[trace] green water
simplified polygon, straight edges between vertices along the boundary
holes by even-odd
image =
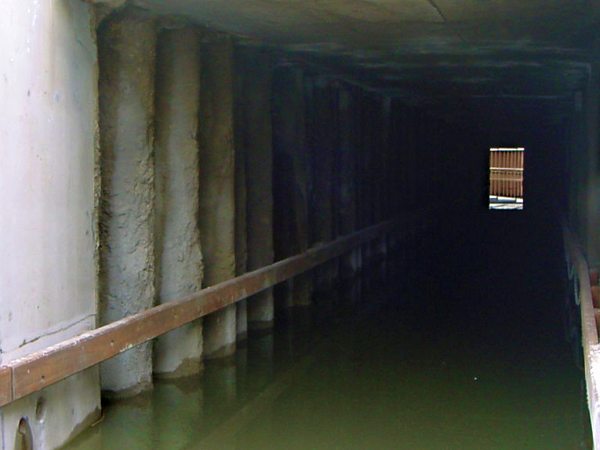
[[[69,450],[256,449],[567,449],[589,448],[590,442],[582,376],[573,348],[565,339],[562,312],[562,295],[556,271],[560,266],[557,254],[535,254],[536,260],[547,258],[545,265],[530,266],[527,275],[518,270],[532,252],[516,237],[478,251],[476,265],[467,263],[474,249],[446,248],[436,264],[410,265],[395,260],[362,278],[346,283],[315,299],[320,308],[296,311],[292,317],[279,312],[279,326],[272,335],[251,338],[229,363],[208,364],[202,376],[175,383],[157,382],[153,392],[132,400],[104,405],[104,419],[69,446]],[[501,252],[506,246],[520,251]]]

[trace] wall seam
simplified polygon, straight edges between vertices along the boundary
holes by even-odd
[[[34,343],[44,338],[49,337],[68,330],[92,318],[96,317],[96,313],[91,313],[80,318],[74,321],[59,328],[51,329],[45,333],[29,339],[25,339],[16,347],[10,350],[3,350],[3,353],[7,353],[21,349],[26,346],[30,344]]]

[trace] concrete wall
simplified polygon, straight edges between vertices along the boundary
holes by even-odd
[[[568,130],[568,136],[566,144],[568,150],[565,160],[568,177],[568,216],[571,226],[576,230],[585,250],[588,261],[592,267],[597,266],[600,262],[600,235],[597,231],[600,224],[600,182],[598,121],[599,117],[598,112],[600,84],[600,65],[591,63],[587,81],[584,87],[573,94],[571,115],[565,126]]]
[[[600,235],[599,231],[600,225],[600,174],[599,163],[600,159],[599,150],[600,141],[598,123],[600,116],[598,112],[600,95],[600,64],[591,64],[590,76],[584,98],[585,127],[586,151],[584,158],[585,175],[587,187],[582,207],[582,212],[584,216],[582,227],[582,235],[586,241],[589,263],[594,267],[600,263]]]
[[[53,344],[95,327],[97,295],[96,270],[96,251],[97,247],[95,174],[97,107],[97,70],[96,47],[90,6],[78,0],[4,0],[1,5],[0,24],[0,168],[0,204],[3,212],[0,224],[0,364]],[[23,416],[29,421],[36,450],[60,447],[74,431],[83,427],[98,417],[100,402],[97,369],[92,369],[12,404],[0,410],[0,448],[9,450],[14,447],[18,423]]]

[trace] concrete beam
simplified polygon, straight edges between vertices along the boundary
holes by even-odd
[[[206,36],[201,47],[202,68],[200,102],[200,196],[199,223],[204,259],[204,286],[210,286],[234,277],[236,268],[235,256],[235,158],[233,120],[233,45],[230,37],[215,34]],[[204,358],[212,358],[228,356],[235,352],[236,334],[236,305],[231,305],[210,315],[204,320]]]
[[[160,35],[157,57],[156,110],[156,222],[156,285],[159,304],[195,293],[201,289],[203,267],[198,224],[199,197],[198,122],[200,91],[200,61],[199,57],[200,37],[192,27],[162,31]],[[202,365],[202,322],[197,321],[161,337],[156,341],[154,351],[154,372],[158,375],[168,377],[184,376],[199,372]]]
[[[100,275],[101,281],[100,322],[106,324],[152,307],[155,299],[154,276],[155,259],[154,250],[154,154],[153,150],[154,82],[156,30],[154,21],[125,12],[109,17],[99,29],[101,162],[102,170],[101,261]],[[135,394],[152,386],[152,346],[147,342],[101,365],[102,389],[116,396]]]

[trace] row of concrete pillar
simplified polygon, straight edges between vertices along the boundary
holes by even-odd
[[[2,281],[0,312],[0,364],[37,351],[89,330],[272,263],[389,218],[402,219],[441,200],[451,200],[452,192],[468,192],[477,166],[455,163],[474,145],[448,124],[425,115],[418,109],[295,61],[295,56],[166,18],[158,20],[139,11],[121,10],[103,19],[95,30],[91,5],[81,2],[37,2],[33,0],[10,0],[10,13],[0,19],[9,33],[0,42],[0,49],[10,57],[2,90],[10,120],[0,121],[0,132],[7,147],[0,170],[0,198],[11,210],[11,221],[4,221],[0,242],[11,271]],[[398,231],[286,283],[135,348],[101,365],[101,388],[115,396],[131,395],[151,387],[153,376],[174,377],[198,373],[206,359],[230,356],[249,331],[268,331],[280,312],[319,303],[318,293],[384,257],[394,246],[405,245],[407,262],[411,260],[422,224],[414,221]],[[22,418],[28,420],[36,447],[57,448],[75,431],[96,420],[101,406],[97,368],[92,368],[0,409],[3,446],[10,450]],[[41,19],[36,33],[31,34],[29,9]],[[21,50],[30,45],[31,56]]]
[[[271,180],[270,63],[268,54],[234,47],[230,36],[201,31],[192,27],[158,23],[154,19],[127,12],[106,19],[99,30],[101,178],[101,321],[105,324],[161,303],[178,299],[201,289],[273,262]],[[226,308],[158,339],[156,343],[139,346],[102,365],[102,383],[105,390],[121,396],[137,392],[151,385],[152,375],[181,376],[200,371],[203,358],[224,357],[233,353],[237,336],[244,337],[247,328],[269,328],[273,320],[273,296],[266,290],[250,300],[247,311],[244,303]],[[262,58],[264,65],[245,64],[247,71],[235,70],[235,65],[255,57]]]
[[[395,134],[391,100],[289,64],[283,55],[259,47],[234,41],[230,36],[126,11],[106,18],[98,30],[99,62],[101,211],[100,226],[100,318],[103,325],[259,268],[394,216],[390,192],[395,179],[392,146],[401,144]],[[245,338],[248,330],[269,330],[274,320],[274,295],[270,288],[247,300],[226,308],[158,339],[130,350],[102,365],[102,388],[108,393],[119,396],[133,394],[151,386],[153,376],[175,377],[200,372],[203,359],[230,356],[235,350],[236,340]],[[384,239],[293,280],[278,289],[282,306],[310,305],[312,290],[328,289],[340,274],[347,278],[359,270],[364,260],[383,258],[387,247]]]

